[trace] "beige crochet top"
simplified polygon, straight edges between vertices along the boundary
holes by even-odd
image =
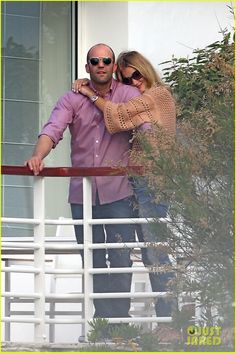
[[[164,86],[154,86],[140,96],[136,97],[125,103],[114,103],[108,100],[105,104],[104,111],[104,117],[106,126],[109,132],[112,134],[122,131],[135,129],[146,122],[157,123],[165,129],[169,134],[175,134],[176,124],[176,112],[174,100],[169,90]]]

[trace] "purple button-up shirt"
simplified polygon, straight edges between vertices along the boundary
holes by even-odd
[[[71,91],[67,91],[58,101],[51,114],[50,118],[41,131],[40,135],[44,134],[50,137],[54,143],[54,148],[63,137],[63,133],[68,126],[71,134],[71,161],[73,167],[96,167],[117,165],[122,166],[127,166],[128,162],[130,146],[130,132],[123,132],[112,135],[106,129],[103,117],[103,113],[86,97],[81,94],[76,94]],[[92,178],[93,204],[95,204],[96,192],[98,192],[99,199],[101,204],[110,203],[132,195],[133,191],[127,176],[101,176]],[[110,90],[105,97],[106,100],[110,100],[117,103],[122,102],[126,102],[132,98],[140,95],[140,92],[134,87],[121,84],[113,79]],[[82,177],[72,177],[70,182],[69,195],[69,202],[83,204],[82,181]]]

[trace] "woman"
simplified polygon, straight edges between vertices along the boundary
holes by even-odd
[[[87,96],[103,112],[106,126],[108,130],[111,134],[126,130],[133,130],[145,133],[147,136],[153,124],[157,124],[170,136],[174,138],[176,126],[176,119],[175,102],[168,87],[162,81],[150,62],[142,55],[136,51],[129,51],[119,54],[117,61],[117,69],[116,73],[117,79],[125,84],[136,86],[142,94],[126,103],[121,103],[117,104],[103,99],[103,97],[97,95],[88,84],[88,80],[79,80],[75,81],[72,87],[73,91]],[[145,178],[141,177],[133,180],[134,189],[138,204],[139,217],[167,217],[168,205],[164,203],[154,204],[154,196],[146,187]],[[164,252],[160,252],[154,247],[151,247],[142,249],[142,258],[144,265],[154,267],[160,264],[170,264],[169,256]],[[161,292],[167,290],[167,284],[174,274],[170,272],[150,272],[149,277],[153,291]],[[159,317],[166,317],[171,316],[173,303],[163,298],[159,298],[155,304],[156,315]],[[147,225],[147,224],[137,226],[137,232],[139,241],[159,241]],[[138,138],[134,138],[133,145],[133,151],[140,149]],[[152,144],[158,147],[158,141],[151,140]],[[163,224],[159,224],[160,230],[163,229]]]

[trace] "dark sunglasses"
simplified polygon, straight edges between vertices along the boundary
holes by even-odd
[[[98,65],[100,61],[101,59],[102,61],[105,65],[110,65],[112,61],[113,60],[109,57],[93,57],[89,59],[90,64],[94,66]]]
[[[122,80],[123,83],[127,85],[132,85],[132,80],[135,79],[133,80],[138,80],[142,78],[142,74],[137,70],[135,70],[130,77],[124,77]]]

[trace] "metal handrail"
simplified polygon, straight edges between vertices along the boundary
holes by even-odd
[[[144,168],[140,166],[131,166],[127,167],[81,167],[77,168],[73,167],[45,167],[37,176],[52,177],[73,177],[78,176],[82,177],[99,176],[120,176],[129,174],[130,175],[142,175],[144,171]],[[29,176],[27,175],[34,176],[33,172],[26,166],[19,166],[1,165],[1,174],[6,175],[22,175]]]

